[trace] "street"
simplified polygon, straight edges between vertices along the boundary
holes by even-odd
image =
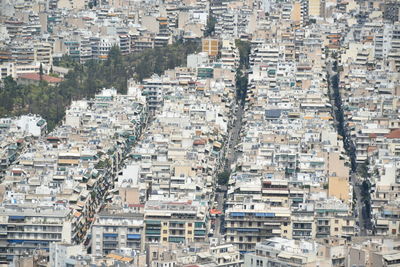
[[[223,221],[222,218],[223,218],[222,215],[217,215],[216,219],[215,220],[215,225],[214,236],[217,237],[221,237],[221,230]],[[216,201],[218,204],[216,208],[217,209],[223,212],[224,215],[224,205],[225,200],[224,195],[226,193],[222,192],[217,192],[216,195]]]
[[[339,89],[338,82],[338,73],[333,70],[333,65],[332,61],[328,61],[327,66],[328,79],[330,79],[331,101],[335,106],[336,112],[333,112],[334,117],[338,125],[337,129],[339,134],[343,136],[344,147],[351,160],[351,171],[350,182],[353,187],[353,192],[355,201],[354,206],[354,215],[357,219],[359,228],[360,229],[359,234],[360,236],[364,236],[368,234],[366,230],[370,228],[370,222],[367,218],[367,214],[363,199],[362,192],[362,182],[358,178],[356,170],[356,161],[355,148],[345,123],[343,111],[342,106],[342,101]]]
[[[230,172],[231,164],[237,160],[237,153],[235,150],[236,145],[239,143],[240,136],[240,132],[242,125],[242,120],[244,112],[243,106],[239,104],[236,112],[235,119],[233,126],[230,132],[230,137],[228,141],[228,145],[226,157],[225,170],[229,170]]]
[[[231,129],[230,128],[229,136],[227,144],[226,157],[225,159],[224,170],[231,172],[231,167],[232,163],[236,161],[238,154],[235,148],[239,142],[240,136],[240,129],[241,131],[243,112],[244,114],[243,106],[239,104],[237,108],[235,116],[235,120]],[[220,192],[215,192],[215,201],[217,204],[214,208],[222,211],[222,214],[218,215],[215,220],[214,237],[221,237],[223,233],[223,228],[225,209],[224,211],[225,200],[225,196],[227,188],[226,186],[220,186]]]

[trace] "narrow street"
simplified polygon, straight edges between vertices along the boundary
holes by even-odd
[[[346,124],[344,120],[344,114],[342,104],[342,100],[339,88],[339,81],[338,72],[334,70],[332,61],[328,61],[327,66],[327,70],[328,78],[330,82],[330,93],[331,101],[334,106],[334,117],[337,123],[337,129],[339,134],[343,136],[344,147],[351,161],[351,174],[349,182],[352,184],[353,188],[354,199],[355,203],[353,203],[354,215],[357,219],[357,224],[359,228],[359,236],[367,236],[367,230],[371,226],[367,216],[366,208],[363,201],[362,190],[362,181],[359,180],[357,173],[357,167],[356,160],[355,147],[348,130]]]
[[[232,163],[236,161],[238,155],[235,148],[239,142],[240,138],[240,133],[244,111],[243,106],[240,104],[237,105],[237,110],[235,116],[235,120],[229,136],[228,145],[226,156],[225,170],[232,171],[230,170]]]
[[[239,142],[240,136],[240,132],[242,123],[242,119],[244,110],[242,105],[238,104],[234,118],[234,121],[232,127],[229,132],[229,134],[226,151],[226,155],[224,163],[224,171],[231,173],[231,166],[237,159],[238,155],[235,148]],[[225,206],[227,187],[225,186],[219,186],[215,193],[215,199],[216,205],[214,206],[217,210],[222,211],[222,214],[217,215],[215,219],[214,234],[213,232],[214,237],[219,237],[223,236],[224,232],[223,226],[224,222]]]
[[[221,237],[223,233],[222,232],[223,217],[222,215],[218,215],[215,220],[215,224],[214,237]],[[216,208],[219,210],[224,211],[225,193],[226,192],[217,192],[216,195],[216,201],[218,204]]]

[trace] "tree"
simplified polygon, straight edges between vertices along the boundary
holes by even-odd
[[[61,121],[64,116],[66,107],[70,104],[71,100],[93,97],[98,91],[105,87],[116,87],[119,93],[125,93],[127,89],[127,79],[134,76],[140,81],[150,76],[154,73],[162,74],[168,68],[173,68],[177,66],[186,64],[186,59],[187,55],[199,50],[199,43],[195,42],[179,42],[165,47],[153,49],[149,49],[127,55],[122,55],[118,46],[111,47],[107,61],[94,60],[90,60],[83,65],[68,56],[64,56],[55,64],[69,69],[69,73],[65,75],[63,82],[56,86],[49,86],[45,81],[41,81],[38,85],[18,85],[11,76],[3,79],[3,86],[0,90],[0,116],[11,116],[29,113],[35,113],[40,115],[47,120],[49,132]],[[39,73],[43,73],[43,67],[41,63]]]
[[[217,22],[217,19],[210,13],[207,20],[206,29],[204,35],[206,37],[212,36],[214,34],[215,30],[215,26]]]
[[[369,167],[369,162],[367,158],[363,163],[358,165],[357,171],[360,176],[365,179],[369,178],[370,176],[369,170],[368,165]]]
[[[249,57],[251,50],[250,42],[242,41],[238,39],[235,42],[236,47],[238,48],[240,57],[239,66],[236,73],[236,79],[237,99],[241,99],[243,105],[247,94],[248,80],[248,74],[243,72],[242,70],[245,70],[249,68]]]
[[[239,69],[240,68],[249,68],[249,56],[251,51],[251,47],[250,42],[246,41],[243,41],[239,39],[237,39],[236,41],[235,39],[235,44],[239,51],[240,61]]]
[[[224,171],[220,173],[217,176],[217,183],[220,185],[227,185],[229,181],[230,173],[229,171]]]
[[[43,71],[43,67],[42,63],[40,63],[39,72],[40,77],[40,81],[42,81]]]

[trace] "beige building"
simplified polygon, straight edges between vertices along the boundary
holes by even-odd
[[[398,266],[400,261],[399,241],[391,239],[385,238],[380,239],[374,238],[368,238],[358,242],[355,239],[348,250],[346,262],[347,266],[358,266],[375,267]]]
[[[208,230],[205,206],[198,202],[181,202],[175,202],[152,200],[148,200],[145,205],[145,242],[175,243],[202,242],[207,241],[207,234]]]
[[[296,23],[300,23],[302,21],[301,10],[301,3],[298,1],[297,1],[293,3],[293,7],[291,15],[291,19]]]
[[[212,39],[208,38],[202,40],[202,52],[207,52],[209,56],[213,57],[217,56],[217,55],[219,51],[219,41],[216,39]]]
[[[34,45],[34,61],[49,65],[51,66],[53,62],[52,53],[53,55],[53,48],[51,44],[49,43],[38,43]]]
[[[155,17],[151,16],[143,16],[141,19],[142,26],[146,28],[149,31],[153,33],[159,33],[159,23]]]
[[[311,17],[324,17],[325,15],[325,0],[308,0],[308,15]]]
[[[84,9],[85,5],[86,5],[86,1],[76,0],[60,0],[58,3],[58,8],[62,8],[71,9],[79,10]]]
[[[347,177],[330,176],[329,179],[328,189],[328,193],[329,197],[335,197],[345,202],[348,202],[350,198],[350,192],[349,181]]]

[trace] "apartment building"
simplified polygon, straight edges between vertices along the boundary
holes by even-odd
[[[47,127],[43,120],[27,120],[35,122],[32,127],[27,127],[21,124],[20,132],[26,134],[30,131],[39,130],[35,144],[23,150],[20,154],[18,164],[9,168],[5,172],[3,184],[8,191],[3,193],[3,204],[5,228],[5,239],[8,245],[3,249],[6,260],[12,261],[13,256],[32,251],[40,245],[40,249],[48,249],[51,242],[64,242],[75,244],[84,242],[89,233],[95,215],[103,204],[114,184],[114,178],[119,173],[121,161],[127,155],[130,144],[140,136],[142,127],[146,121],[147,111],[143,103],[137,102],[134,97],[116,95],[116,89],[109,89],[104,91],[91,100],[73,102],[66,115],[66,121],[63,127],[58,127],[49,136],[40,136],[41,131]],[[81,129],[86,135],[75,135],[75,129]],[[100,251],[108,247],[101,243]],[[18,229],[15,233],[7,225]],[[126,244],[133,245],[127,237]],[[14,210],[14,214],[10,214],[10,206]],[[105,149],[100,154],[98,148]],[[43,234],[35,233],[42,230]],[[133,243],[137,243],[136,238]],[[118,142],[113,140],[117,138]]]
[[[203,39],[202,42],[202,52],[206,52],[211,57],[215,57],[218,55],[219,51],[219,40],[208,38],[210,39]]]
[[[142,243],[144,231],[144,225],[143,214],[127,212],[123,210],[115,210],[109,209],[96,215],[96,218],[91,230],[92,241],[92,254],[97,255],[108,255],[113,251],[122,248],[129,248],[139,252],[144,250],[144,244]]]
[[[206,206],[198,202],[165,201],[150,200],[146,202],[144,210],[145,228],[145,242],[176,243],[181,243],[186,244],[190,242],[203,242],[207,240],[207,234],[209,227]]]
[[[225,216],[226,241],[235,245],[239,248],[240,251],[255,251],[255,244],[267,238],[274,237],[286,236],[290,237],[290,218],[291,214],[289,208],[270,207],[262,203],[250,203],[247,204],[237,205],[227,210]]]
[[[276,265],[311,266],[331,266],[325,260],[318,257],[318,244],[314,241],[309,242],[307,241],[296,241],[288,239],[274,237],[259,243],[255,246],[255,252],[245,254],[244,266],[272,266]]]
[[[70,220],[74,215],[71,210],[61,205],[55,207],[31,205],[16,206],[11,203],[3,206],[0,210],[0,217],[2,225],[0,239],[2,239],[2,244],[0,248],[1,254],[1,262],[6,264],[12,260],[15,256],[21,256],[25,253],[36,249],[49,250],[49,247],[52,242],[72,242],[72,237],[77,229],[74,228]]]

